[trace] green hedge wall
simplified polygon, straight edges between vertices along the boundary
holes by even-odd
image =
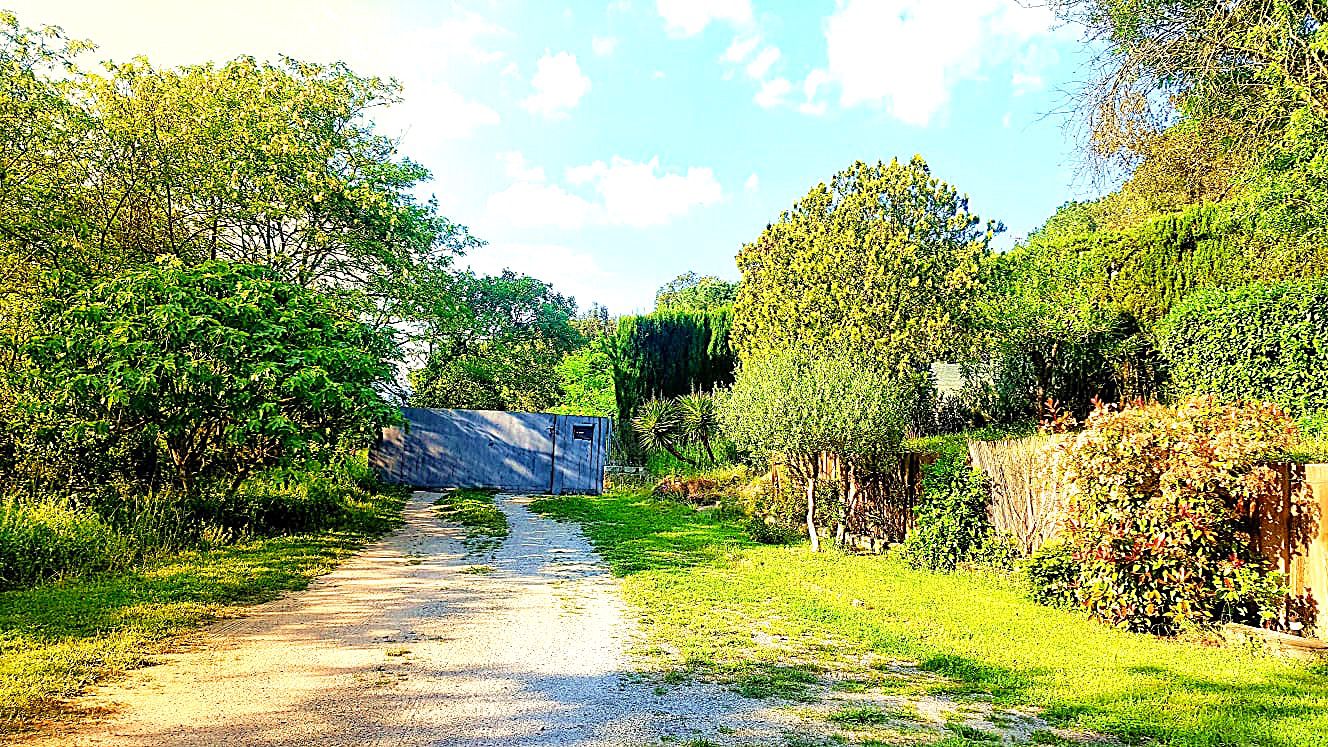
[[[1157,327],[1159,347],[1168,364],[1172,388],[1177,395],[1213,394],[1228,400],[1264,400],[1278,402],[1296,415],[1328,407],[1328,279],[1269,285],[1252,285],[1232,290],[1201,291],[1181,301]]]
[[[661,312],[621,319],[613,339],[614,381],[620,418],[625,422],[640,403],[652,397],[673,397],[699,390],[710,390],[733,383],[735,359],[729,340],[732,323],[732,309],[725,307],[708,312]]]

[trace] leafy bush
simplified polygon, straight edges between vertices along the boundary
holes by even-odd
[[[212,491],[189,494],[171,488],[136,492],[134,486],[122,483],[108,486],[79,503],[9,499],[0,504],[0,588],[29,586],[53,579],[118,570],[145,558],[192,547],[219,545],[260,536],[288,535],[329,530],[381,533],[393,527],[399,519],[380,496],[386,490],[377,483],[362,456],[336,459],[329,464],[273,469],[247,479],[234,492]]]
[[[990,486],[984,474],[969,467],[965,453],[940,453],[934,461],[923,466],[923,490],[916,512],[916,525],[905,539],[902,552],[907,562],[914,567],[936,570],[953,570],[960,565],[980,559],[991,540],[992,531],[987,512],[987,505],[990,498]]]
[[[329,297],[278,280],[272,270],[213,261],[188,268],[172,261],[129,272],[86,288],[61,275],[37,316],[39,333],[24,347],[30,363],[20,376],[15,397],[33,432],[24,459],[24,471],[53,486],[75,485],[94,490],[112,478],[152,487],[170,485],[190,494],[210,481],[229,481],[232,488],[248,475],[369,439],[399,414],[375,390],[389,379],[395,347],[389,335],[370,329]]]
[[[7,499],[0,503],[0,589],[22,588],[65,576],[106,571],[125,566],[135,558],[127,540],[95,514],[53,501],[29,502]]]
[[[1075,559],[1073,550],[1065,541],[1053,539],[1040,547],[1022,563],[1021,569],[1031,596],[1035,601],[1052,606],[1071,606],[1075,600],[1075,590],[1082,567]]]
[[[1248,286],[1234,290],[1200,292],[1179,303],[1157,327],[1161,349],[1169,364],[1172,388],[1180,395],[1213,394],[1227,401],[1264,400],[1276,402],[1299,414],[1328,407],[1328,279],[1305,282]]]
[[[1263,497],[1277,488],[1275,473],[1263,460],[1286,450],[1294,439],[1294,424],[1278,407],[1269,405],[1226,406],[1211,398],[1197,398],[1172,406],[1152,404],[1094,411],[1080,434],[1057,445],[1055,460],[1067,512],[1066,541],[1081,569],[1074,585],[1074,601],[1093,616],[1115,625],[1141,631],[1173,632],[1183,625],[1218,619],[1252,622],[1271,615],[1280,592],[1264,571],[1251,542],[1250,520]]]

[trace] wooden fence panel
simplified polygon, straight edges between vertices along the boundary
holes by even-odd
[[[973,441],[968,444],[969,459],[972,467],[985,473],[991,482],[992,494],[988,509],[989,517],[995,530],[1014,539],[1025,555],[1033,553],[1059,531],[1064,515],[1054,481],[1048,478],[1049,470],[1044,454],[1061,436],[1041,435],[1027,438],[996,441]]]
[[[1261,510],[1258,517],[1260,522],[1258,538],[1260,549],[1271,564],[1287,574],[1293,597],[1291,616],[1302,621],[1321,637],[1328,633],[1328,464],[1309,464],[1283,468],[1284,488],[1276,510]]]

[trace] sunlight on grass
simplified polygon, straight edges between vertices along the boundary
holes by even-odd
[[[1328,672],[1292,662],[1109,629],[1073,613],[1036,605],[1010,580],[996,575],[923,573],[889,558],[810,552],[805,546],[777,547],[754,545],[736,528],[705,512],[639,495],[543,499],[531,507],[551,517],[579,522],[622,582],[626,599],[640,615],[648,639],[642,651],[654,666],[684,668],[689,675],[741,685],[750,681],[800,679],[830,669],[888,689],[980,693],[1002,706],[1034,705],[1054,724],[1112,735],[1126,742],[1211,747],[1228,745],[1319,746],[1328,732]],[[903,659],[943,678],[934,682],[898,678],[890,662]]]
[[[474,552],[493,550],[509,535],[509,527],[506,515],[495,505],[495,491],[487,490],[459,489],[446,492],[435,501],[440,517],[445,521],[460,525],[466,530],[465,543],[468,549]]]

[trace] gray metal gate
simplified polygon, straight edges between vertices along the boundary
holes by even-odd
[[[574,493],[599,494],[603,488],[603,477],[612,426],[610,418],[516,412],[403,408],[404,428],[386,428],[370,453],[370,464],[386,482],[424,488],[493,488],[516,492],[557,494]]]

